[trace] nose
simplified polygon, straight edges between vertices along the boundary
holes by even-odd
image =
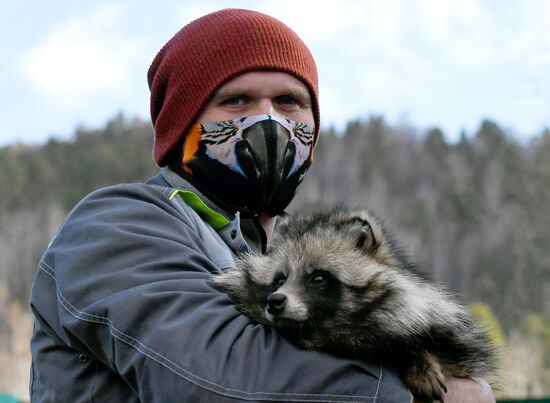
[[[268,296],[267,301],[267,312],[275,316],[281,314],[284,310],[287,302],[287,298],[284,294],[278,293],[273,293]]]
[[[253,111],[250,111],[250,115],[259,115],[268,114],[273,115],[274,113],[274,108],[272,100],[269,98],[262,98],[258,100],[254,106]]]

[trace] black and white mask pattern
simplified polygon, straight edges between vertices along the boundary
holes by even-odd
[[[184,170],[205,186],[223,201],[235,206],[258,212],[279,213],[288,205],[312,161],[315,129],[313,125],[302,122],[295,122],[279,116],[265,114],[238,119],[196,124],[186,137],[183,156]],[[227,175],[230,170],[233,174]]]

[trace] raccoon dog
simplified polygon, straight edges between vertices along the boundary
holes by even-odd
[[[288,218],[277,228],[271,248],[265,255],[245,254],[240,257],[236,268],[214,277],[214,282],[231,297],[238,309],[255,322],[274,326],[301,347],[322,349],[345,355],[364,358],[396,369],[417,400],[432,402],[436,400],[443,401],[446,377],[491,377],[495,375],[494,351],[486,334],[474,321],[467,311],[443,288],[427,281],[415,272],[415,267],[398,249],[378,219],[369,212],[334,209],[306,217]]]

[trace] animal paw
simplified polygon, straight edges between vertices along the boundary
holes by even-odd
[[[425,352],[406,370],[403,376],[403,380],[415,398],[414,402],[423,403],[444,402],[444,395],[447,391],[445,384],[446,379],[440,365],[435,357],[429,353]]]

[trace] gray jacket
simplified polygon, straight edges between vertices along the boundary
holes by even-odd
[[[337,357],[322,352],[300,350],[269,327],[253,324],[236,310],[227,296],[213,287],[210,276],[234,265],[233,253],[246,250],[261,237],[248,230],[248,244],[241,230],[247,226],[236,216],[228,215],[199,195],[188,183],[165,167],[159,175],[145,184],[123,184],[98,190],[84,198],[69,214],[40,261],[31,294],[31,306],[35,316],[35,325],[32,343],[31,398],[33,402],[163,402],[227,402],[250,401],[325,402],[412,402],[411,396],[392,371],[369,363]]]

